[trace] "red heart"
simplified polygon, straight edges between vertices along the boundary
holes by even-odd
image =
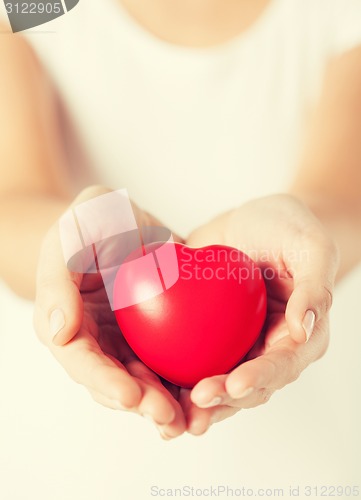
[[[255,343],[261,331],[266,316],[266,289],[260,270],[249,257],[234,248],[217,245],[196,249],[178,243],[149,244],[126,260],[131,266],[124,264],[119,269],[114,285],[114,302],[119,303],[119,298],[126,292],[129,305],[115,311],[117,322],[127,342],[140,359],[158,375],[177,385],[190,388],[203,378],[227,372],[243,358]],[[170,246],[176,257],[175,264],[178,269],[170,269],[162,259],[166,245]],[[169,289],[166,285],[169,276],[179,271],[179,277]],[[142,301],[142,295],[148,297],[152,297]]]

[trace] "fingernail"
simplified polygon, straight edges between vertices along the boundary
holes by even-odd
[[[222,403],[222,397],[218,396],[214,398],[209,402],[198,406],[201,406],[203,408],[208,408],[216,406]]]
[[[250,387],[246,389],[238,395],[236,399],[239,399],[244,398],[250,395],[254,390],[254,388],[252,387]]]
[[[306,341],[307,343],[313,333],[315,322],[315,318],[316,320],[315,314],[312,310],[308,310],[305,314],[303,321],[303,327],[305,331],[306,337],[305,343]]]
[[[56,309],[51,313],[50,320],[50,334],[53,341],[54,343],[57,334],[64,328],[65,324],[65,317],[63,311],[60,309]]]

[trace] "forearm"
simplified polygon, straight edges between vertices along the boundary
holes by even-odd
[[[49,228],[69,206],[71,200],[52,195],[26,194],[14,194],[0,195],[0,276],[18,295],[31,300],[35,298],[35,285],[36,269],[42,240]]]
[[[340,267],[337,276],[337,282],[361,262],[361,205],[360,200],[352,201],[351,197],[348,201],[343,198],[327,196],[321,193],[308,191],[303,187],[296,184],[290,189],[290,193],[298,198],[307,205],[310,209],[319,219],[328,230],[339,250],[340,260]]]

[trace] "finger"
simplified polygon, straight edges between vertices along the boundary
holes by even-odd
[[[216,408],[215,407],[212,411],[210,422],[210,426],[213,425],[233,416],[240,411],[240,408],[236,407],[231,407],[227,405],[223,406],[220,406]]]
[[[79,329],[83,318],[83,303],[79,290],[83,277],[82,273],[71,272],[66,266],[58,223],[51,228],[46,236],[42,245],[37,273],[36,296],[34,314],[34,328],[40,340],[48,346],[51,341],[56,345],[64,345],[72,339]],[[99,186],[92,186],[82,191],[72,204],[71,207],[90,199],[110,191],[109,189]]]
[[[51,341],[56,345],[64,345],[72,339],[79,329],[83,319],[82,302],[79,289],[83,281],[83,272],[72,272],[67,267],[62,247],[74,247],[74,237],[78,245],[78,240],[83,241],[74,217],[66,218],[60,220],[64,232],[62,239],[60,235],[58,222],[51,228],[43,242],[37,275],[37,291],[34,314],[34,327],[41,341],[48,345]],[[83,190],[71,205],[70,209],[84,202],[111,192],[108,188],[101,186],[92,186]],[[138,226],[144,224],[159,225],[158,221],[142,211],[133,203],[130,211],[137,221]],[[97,268],[92,247],[88,245],[81,255],[81,269],[88,269],[87,264]],[[94,206],[87,216],[90,225],[96,225],[92,218]],[[102,226],[98,221],[99,239],[101,241]],[[64,234],[69,234],[69,241],[64,241]],[[95,229],[85,227],[85,233]],[[182,241],[179,237],[175,236],[176,240]]]
[[[106,355],[102,352],[94,338],[92,336],[79,333],[75,338],[64,346],[52,346],[51,351],[56,358],[75,382],[85,386],[88,390],[97,392],[107,399],[119,402],[121,407],[132,408],[138,406],[142,398],[142,389],[138,381],[131,376],[120,362],[110,355]]]
[[[81,325],[83,317],[83,303],[79,290],[82,276],[68,271],[65,264],[61,249],[60,238],[55,226],[49,232],[43,244],[40,257],[37,279],[37,288],[34,312],[34,328],[40,340],[46,345],[52,342],[57,345],[64,344],[74,337]]]
[[[186,419],[187,430],[191,435],[199,436],[203,434],[207,431],[211,424],[211,420],[212,414],[213,409],[207,409],[199,408],[193,404],[190,398],[190,390],[181,388],[180,393],[179,401],[181,405]]]
[[[183,434],[186,428],[185,417],[179,403],[177,404],[176,415],[171,423],[162,425],[155,421],[151,414],[147,413],[142,413],[142,403],[139,407],[129,408],[125,407],[117,400],[111,399],[96,391],[90,389],[89,391],[94,401],[103,406],[113,410],[131,411],[144,417],[152,423],[158,431],[164,440],[170,440]],[[143,397],[148,397],[149,393],[146,383],[143,387]]]
[[[233,407],[226,405],[222,405],[210,408],[200,408],[190,403],[185,403],[187,422],[187,429],[190,434],[198,436],[206,433],[213,424],[221,421],[234,415],[239,411],[239,407]]]
[[[131,408],[127,408],[122,405],[121,404],[118,400],[111,399],[98,392],[91,389],[88,389],[88,391],[95,402],[105,407],[113,410],[130,411],[131,411]]]
[[[195,436],[199,436],[205,434],[212,424],[212,411],[209,409],[201,409],[196,406],[192,406],[189,410],[187,417],[187,431],[191,434]]]
[[[175,419],[176,413],[175,408],[165,395],[160,392],[159,389],[150,384],[141,383],[143,394],[142,400],[139,405],[139,411],[142,415],[146,415],[152,418],[153,421],[158,425],[166,425],[171,423]]]
[[[212,405],[208,405],[209,417],[209,426],[217,422],[219,422],[232,416],[237,413],[240,409],[255,407],[268,401],[273,391],[265,389],[249,390],[245,390],[242,395],[241,393],[239,398],[233,398],[227,393],[226,386],[227,375],[222,375],[201,381],[193,390],[197,388],[197,394],[195,395],[191,394],[191,399],[197,407],[208,408],[205,404],[201,407],[195,400],[198,393],[203,386],[203,382],[208,385],[208,388],[212,393],[213,400],[217,400],[217,404]],[[192,418],[199,417],[193,409]]]
[[[173,420],[170,424],[157,427],[163,439],[170,439],[178,436],[184,433],[186,429],[186,421],[184,413],[182,408],[179,402],[180,391],[180,387],[173,384],[164,379],[161,379],[161,384],[166,390],[167,397],[171,400],[176,412],[175,418]]]
[[[204,379],[197,384],[193,389],[191,393],[191,399],[194,404],[200,408],[216,408],[212,415],[212,419],[214,415],[218,415],[217,409],[224,407],[230,407],[238,409],[246,407],[250,394],[254,391],[246,390],[236,399],[232,398],[228,393],[226,387],[226,382],[228,375],[222,375],[205,379]],[[222,411],[219,415],[223,415]]]
[[[300,374],[313,359],[313,351],[306,353],[304,349],[300,352],[304,346],[299,346],[290,339],[284,339],[278,343],[278,347],[273,348],[266,354],[242,364],[233,370],[228,376],[226,380],[225,385],[228,395],[234,399],[238,399],[250,397],[257,390],[266,388],[279,389],[296,380]],[[292,347],[291,343],[296,346]]]
[[[171,439],[179,436],[184,433],[186,427],[186,423],[184,415],[178,401],[174,400],[168,391],[163,392],[161,388],[158,384],[154,385],[147,383],[141,382],[143,397],[139,407],[139,413],[153,422],[160,434],[165,439]]]
[[[222,405],[214,408],[205,409],[201,409],[196,407],[192,408],[188,415],[188,433],[195,435],[201,435],[206,433],[213,424],[220,422],[224,420],[233,416],[242,409],[236,406]]]
[[[200,408],[211,408],[226,405],[241,408],[251,407],[266,402],[266,388],[270,386],[274,391],[297,379],[300,373],[312,362],[318,359],[325,353],[328,343],[328,321],[326,317],[316,328],[311,342],[307,345],[295,343],[290,337],[282,335],[281,339],[274,343],[267,353],[243,364],[234,369],[229,375],[221,375],[201,380],[192,390],[190,396],[192,402]]]
[[[217,375],[219,376],[209,377],[204,379],[197,383],[193,388],[190,394],[191,401],[200,408],[209,408],[223,404],[227,404],[230,399],[225,387],[225,382],[228,375]]]
[[[139,405],[139,412],[151,419],[158,425],[164,425],[171,424],[176,417],[178,403],[165,388],[161,383],[157,375],[139,360],[133,360],[126,364],[126,367],[129,373],[138,380],[140,385],[142,388],[142,399]]]
[[[254,407],[265,403],[269,398],[273,392],[273,391],[264,388],[258,389],[249,388],[243,391],[238,398],[231,397],[227,392],[226,385],[227,375],[223,375],[221,380],[219,377],[213,386],[213,399],[216,403],[202,406],[197,403],[197,401],[194,401],[195,397],[191,393],[191,398],[197,407],[212,409],[211,414],[211,419],[210,424],[221,421],[233,415],[241,409]],[[208,384],[211,386],[212,379],[208,379]]]
[[[307,342],[313,333],[316,323],[326,316],[332,304],[332,295],[339,261],[337,249],[332,241],[318,230],[313,230],[309,235],[302,237],[300,258],[291,263],[286,263],[293,276],[294,284],[294,290],[288,302],[285,315],[290,335],[295,342],[302,343]]]
[[[243,397],[238,399],[234,399],[230,402],[228,406],[232,408],[237,410],[254,408],[258,406],[262,405],[268,402],[275,391],[275,389],[265,388],[260,389],[255,389],[247,395]]]
[[[175,417],[171,423],[165,425],[157,426],[159,431],[162,438],[167,439],[172,439],[179,436],[185,432],[186,428],[186,421],[185,416],[182,409],[180,405],[177,400],[175,408],[176,413]]]
[[[151,422],[159,432],[161,436],[164,440],[169,440],[179,436],[184,433],[186,427],[185,423],[185,419],[180,404],[177,411],[176,416],[173,422],[167,425],[159,425],[148,413],[142,414],[137,407],[133,408],[127,408],[121,405],[118,400],[113,400],[94,390],[89,390],[90,393],[94,401],[103,406],[113,410],[131,411],[142,416]]]

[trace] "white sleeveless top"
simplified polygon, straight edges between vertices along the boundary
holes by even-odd
[[[160,40],[143,29],[130,17],[117,0],[82,0],[74,10],[50,23],[24,33],[52,75],[75,123],[86,151],[93,162],[99,181],[115,188],[127,188],[136,202],[160,218],[173,229],[186,235],[190,230],[211,217],[252,197],[286,189],[294,173],[302,140],[308,108],[318,93],[325,65],[329,58],[361,42],[361,0],[273,0],[253,26],[240,36],[218,47],[203,49],[182,48]]]
[[[319,94],[323,72],[328,59],[361,43],[361,0],[274,0],[256,23],[242,35],[218,47],[198,50],[173,46],[144,31],[114,0],[80,0],[78,7],[57,20],[24,33],[54,79],[98,181],[115,188],[127,188],[133,200],[185,236],[193,228],[217,214],[248,199],[286,189],[294,173],[305,132],[307,113]],[[266,406],[241,413],[214,428],[199,440],[187,436],[170,443],[163,443],[146,422],[135,415],[107,410],[93,403],[87,393],[73,383],[34,337],[31,325],[32,305],[13,296],[5,287],[0,288],[0,497],[9,500],[32,498],[42,500],[152,499],[151,487],[171,488],[189,486],[207,488],[212,485],[233,488],[284,488],[284,497],[290,497],[289,488],[300,486],[300,498],[308,498],[305,486],[354,485],[360,477],[357,464],[361,462],[358,426],[361,417],[356,395],[359,390],[361,336],[354,336],[358,317],[361,275],[356,272],[338,292],[333,311],[333,340],[325,358],[306,370],[299,381],[276,394]],[[72,156],[69,160],[75,180],[79,166]],[[85,176],[79,184],[88,184]]]

